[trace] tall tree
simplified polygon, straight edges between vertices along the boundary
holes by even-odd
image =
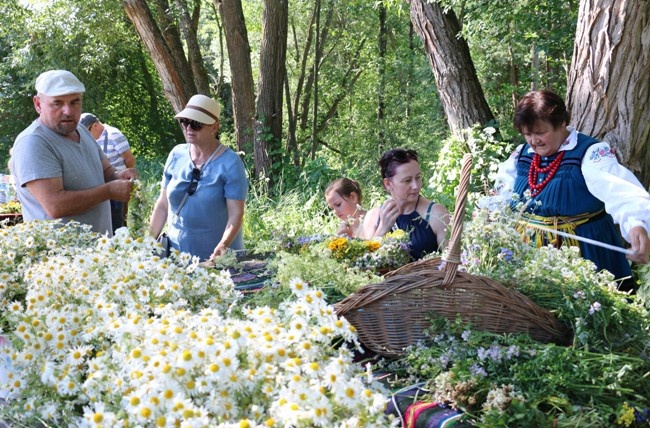
[[[194,71],[186,58],[176,19],[171,13],[172,9],[166,0],[152,0],[156,13],[154,14],[145,0],[124,0],[123,4],[127,15],[134,25],[155,65],[157,71],[162,81],[165,95],[177,112],[183,109],[186,103],[192,95],[196,94],[198,90],[194,78]],[[187,31],[186,37],[196,37],[196,32]],[[199,46],[195,40],[190,44]]]
[[[411,19],[418,35],[422,38],[445,112],[450,129],[455,134],[460,136],[463,129],[470,128],[476,123],[483,124],[495,119],[486,101],[472,60],[467,42],[460,35],[461,30],[458,19],[452,9],[443,10],[438,1],[420,0],[409,0]]]
[[[286,72],[286,59],[288,20],[288,0],[264,0],[263,22],[260,58],[260,69],[258,81],[258,92],[256,104],[256,115],[254,139],[254,164],[256,176],[270,178],[271,166],[274,160],[278,160],[282,137],[283,97],[283,84]]]
[[[314,38],[316,17],[320,12],[320,2],[314,2],[313,10],[306,31],[306,36],[299,37],[296,30],[295,19],[291,19],[291,26],[294,66],[294,72],[297,76],[297,80],[295,86],[295,95],[292,100],[291,94],[291,90],[288,73],[285,77],[285,93],[287,110],[288,133],[287,138],[287,152],[291,157],[294,165],[299,167],[301,159],[298,150],[297,131],[300,112],[300,103],[303,98],[303,92],[308,93],[310,85],[305,86],[305,82],[308,70],[308,60]],[[299,41],[304,39],[304,45],[301,51],[299,45]],[[315,67],[311,67],[310,81]],[[317,57],[320,52],[316,52]],[[323,45],[322,42],[317,45]]]
[[[192,13],[189,12],[189,5],[183,0],[175,0],[174,2],[178,11],[180,24],[187,49],[188,62],[191,70],[193,79],[197,89],[197,93],[210,95],[210,87],[207,72],[197,37],[197,30],[201,8],[201,1],[195,2]]]
[[[314,79],[313,80],[313,92],[314,96],[312,121],[311,146],[311,159],[314,160],[318,146],[318,117],[319,85],[318,87],[319,79],[319,70],[321,62],[321,56],[322,50],[320,47],[320,38],[315,38],[315,58],[313,72]],[[316,34],[320,34],[321,0],[315,0],[315,28]]]
[[[361,58],[366,39],[361,37],[353,43],[344,43],[343,29],[350,25],[350,18],[341,13],[334,0],[329,0],[321,10],[321,2],[314,2],[304,36],[297,32],[292,18],[292,55],[295,62],[294,68],[295,88],[292,99],[291,85],[288,76],[285,84],[287,100],[288,124],[287,149],[296,166],[303,165],[308,157],[300,151],[300,146],[309,140],[308,155],[313,160],[320,149],[324,146],[333,151],[339,153],[339,149],[328,143],[322,136],[333,118],[338,115],[341,102],[349,96],[362,72],[367,69],[360,64],[368,65]],[[331,75],[332,68],[337,69],[336,78]],[[328,83],[316,84],[321,78]],[[302,50],[299,43],[304,43]],[[353,10],[350,14],[356,17]]]
[[[382,147],[385,143],[384,123],[385,111],[386,71],[387,32],[386,24],[387,16],[387,11],[384,3],[380,2],[378,5],[379,29],[378,34],[378,71],[377,106],[378,138],[378,144]]]
[[[650,149],[650,81],[650,0],[583,0],[580,6],[574,51],[567,92],[568,105],[572,112],[572,122],[580,131],[607,141],[616,148],[622,162],[638,175],[645,186],[650,185]]]
[[[230,66],[232,91],[234,121],[238,150],[253,153],[253,136],[255,108],[255,97],[250,52],[251,53],[241,0],[214,0],[215,5],[221,13],[224,28]]]

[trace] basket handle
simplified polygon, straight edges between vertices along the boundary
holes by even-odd
[[[453,215],[452,229],[450,239],[444,259],[446,264],[443,269],[445,272],[445,277],[442,283],[443,287],[451,284],[455,277],[457,272],[457,268],[460,263],[460,243],[464,219],[465,210],[472,165],[472,153],[466,153],[462,159],[460,180],[457,192],[455,209]]]

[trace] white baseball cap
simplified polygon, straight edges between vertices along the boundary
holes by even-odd
[[[70,72],[65,70],[50,70],[39,75],[35,83],[35,88],[37,92],[48,96],[58,96],[85,92],[85,88],[84,84],[80,82],[76,76]]]

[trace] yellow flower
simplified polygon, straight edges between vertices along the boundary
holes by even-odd
[[[397,240],[401,240],[402,239],[406,236],[406,232],[404,230],[400,229],[396,229],[396,230],[390,232],[384,235],[384,237],[388,238],[392,238]]]
[[[621,425],[627,427],[631,426],[635,420],[635,416],[634,407],[629,406],[628,402],[624,402],[622,408],[622,412],[616,421],[618,425]]]
[[[339,237],[334,239],[328,244],[328,248],[333,252],[338,251],[344,249],[347,243],[347,238],[343,237]]]
[[[381,245],[379,241],[375,240],[368,240],[370,241],[366,241],[366,245],[369,252],[371,252],[375,251],[381,247]]]

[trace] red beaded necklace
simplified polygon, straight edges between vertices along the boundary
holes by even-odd
[[[541,156],[535,152],[531,166],[529,170],[528,179],[529,188],[531,189],[531,197],[537,196],[545,187],[555,175],[559,167],[565,152],[561,151],[558,155],[549,165],[544,168],[541,168]],[[547,173],[546,177],[541,183],[537,184],[538,173]]]

